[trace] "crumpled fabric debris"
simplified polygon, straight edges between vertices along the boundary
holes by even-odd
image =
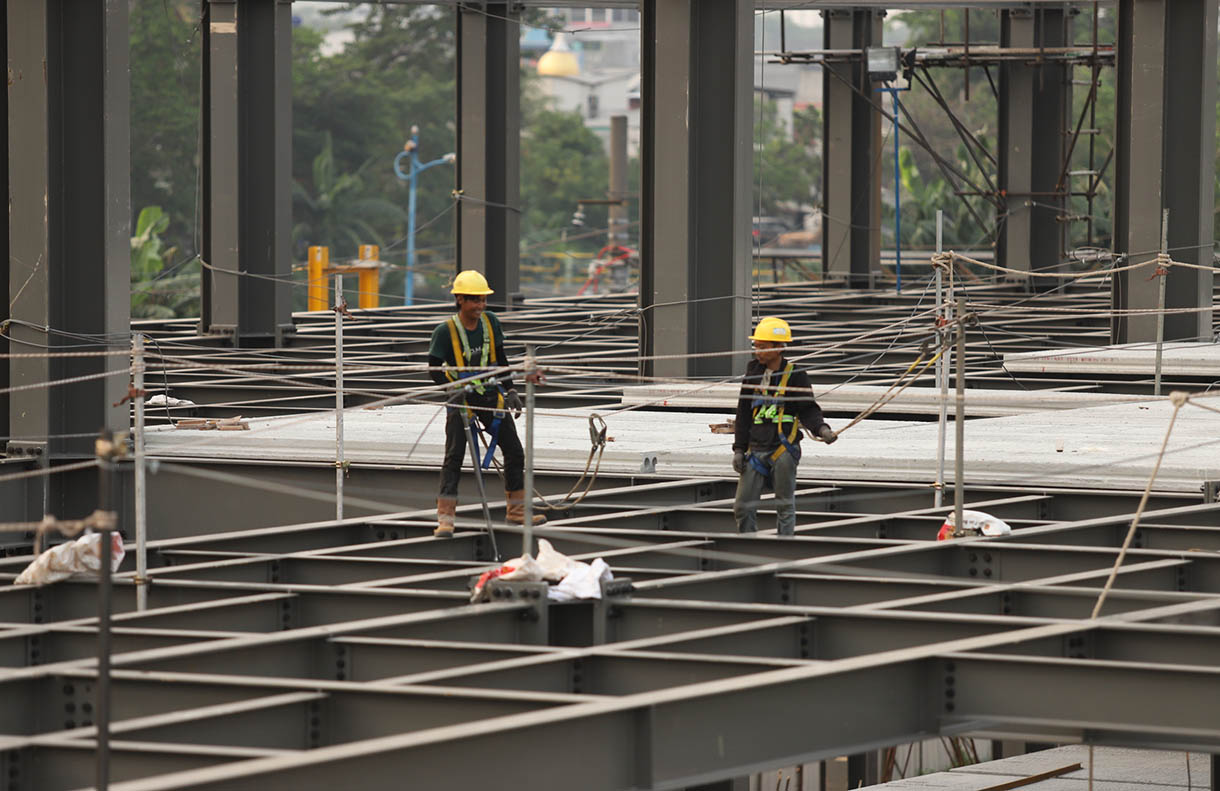
[[[537,561],[527,554],[506,562],[499,568],[483,572],[478,579],[472,591],[470,602],[475,602],[479,600],[487,583],[494,579],[502,579],[508,581],[539,581],[543,579],[542,571]]]
[[[952,538],[985,536],[990,537],[1009,535],[1012,531],[1011,527],[1004,521],[984,512],[974,510],[964,509],[962,513],[962,526],[961,530],[955,529],[955,517],[952,512],[948,514],[937,535],[937,541],[947,540]]]
[[[169,406],[173,407],[184,406],[196,406],[195,402],[185,399],[180,399],[162,394],[156,394],[145,400],[145,406]]]
[[[548,599],[555,601],[568,601],[578,599],[601,599],[601,582],[613,580],[613,575],[607,563],[601,558],[597,558],[590,564],[575,560],[555,550],[550,542],[545,539],[538,539],[539,550],[537,559],[527,554],[506,562],[499,568],[483,572],[478,579],[472,591],[471,602],[479,601],[487,584],[494,579],[524,581],[546,581],[551,584],[548,589]]]
[[[96,573],[101,569],[99,554],[100,533],[90,532],[76,540],[59,545],[45,551],[29,564],[15,580],[13,584],[27,584],[44,585],[60,581],[81,572]],[[122,537],[118,532],[111,532],[111,571],[117,571],[125,555]]]
[[[548,599],[555,601],[565,601],[579,599],[600,599],[602,594],[601,582],[613,580],[613,575],[608,565],[601,557],[588,564],[573,560],[573,566],[567,575],[557,584],[548,589]]]

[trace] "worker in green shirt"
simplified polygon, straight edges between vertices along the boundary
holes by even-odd
[[[487,373],[507,364],[501,323],[493,312],[486,310],[487,295],[494,293],[481,273],[469,269],[458,274],[450,291],[455,297],[457,314],[438,325],[432,335],[428,359],[431,377],[438,385],[461,381],[464,387],[452,390],[445,424],[446,438],[437,507],[438,523],[433,535],[446,538],[453,535],[459,481],[468,440],[463,410],[471,421],[477,420],[491,437],[481,466],[488,467],[496,447],[501,448],[506,492],[506,521],[512,524],[524,524],[524,452],[515,427],[514,416],[520,417],[522,401],[513,384],[511,372]],[[535,515],[534,524],[546,521],[544,516]]]

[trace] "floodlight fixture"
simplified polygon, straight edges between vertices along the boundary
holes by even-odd
[[[896,79],[900,66],[901,55],[899,47],[867,47],[865,51],[865,58],[869,78],[874,81],[892,81]]]

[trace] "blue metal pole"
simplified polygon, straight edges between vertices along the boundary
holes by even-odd
[[[414,281],[413,277],[416,260],[416,248],[415,244],[416,226],[417,180],[420,173],[432,167],[442,164],[453,164],[456,160],[455,155],[450,153],[431,161],[421,164],[418,154],[419,147],[418,128],[412,127],[411,138],[404,150],[398,153],[394,160],[394,168],[397,178],[409,182],[409,196],[406,268],[404,284],[404,303],[409,306],[413,304]],[[401,164],[405,157],[408,162],[408,168],[405,173]]]
[[[417,193],[418,158],[414,149],[410,154],[409,194],[407,256],[405,279],[405,304],[409,306],[413,305],[413,276],[415,264],[416,197]]]
[[[901,294],[901,213],[900,190],[899,145],[899,126],[898,122],[899,110],[899,99],[897,89],[891,88],[893,103],[894,126],[893,130],[894,144],[895,214],[895,249],[896,263],[897,293]]]

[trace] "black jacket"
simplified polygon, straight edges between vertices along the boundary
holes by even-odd
[[[751,359],[747,366],[736,411],[734,451],[772,451],[780,445],[779,434],[774,420],[765,420],[755,424],[753,401],[760,396],[759,387],[767,368],[755,359]],[[814,399],[810,381],[806,373],[795,368],[788,381],[781,404],[786,415],[794,415],[798,417],[802,426],[815,433],[824,422],[822,412]],[[773,396],[789,360],[781,358],[779,370],[771,373],[770,382],[766,395]],[[801,436],[799,431],[793,443],[799,443]]]

